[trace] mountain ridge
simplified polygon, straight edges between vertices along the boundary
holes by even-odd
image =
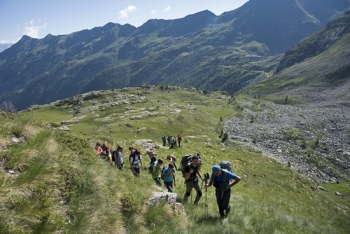
[[[303,31],[311,33],[322,25],[307,23],[313,26],[307,30],[299,30],[292,21],[284,20],[281,25],[275,18],[284,17],[277,7],[270,9],[271,14],[258,8],[263,6],[267,9],[268,3],[261,1],[251,1],[236,10],[224,13],[220,16],[216,16],[209,11],[204,11],[175,20],[150,20],[138,28],[127,24],[123,25],[108,23],[104,26],[60,36],[49,35],[42,39],[31,39],[25,36],[9,49],[0,54],[0,82],[4,85],[0,86],[0,102],[10,101],[20,110],[32,104],[40,104],[75,95],[80,92],[85,92],[98,87],[104,89],[138,85],[143,83],[158,84],[180,84],[187,87],[194,86],[209,90],[222,89],[232,94],[240,90],[256,79],[262,79],[269,71],[252,63],[248,55],[255,54],[263,57],[282,52],[290,47],[304,36]],[[304,14],[296,5],[296,0],[285,0],[284,2],[294,6],[296,21],[302,24]],[[328,8],[336,10],[343,7],[344,0],[337,0]],[[268,24],[272,25],[286,29],[278,33],[273,33]],[[334,12],[327,11],[327,18],[334,16]],[[317,4],[310,0],[308,9]],[[258,24],[266,21],[266,25]],[[290,9],[282,8],[285,12]],[[188,28],[183,27],[187,22]],[[273,1],[269,3],[279,3]]]

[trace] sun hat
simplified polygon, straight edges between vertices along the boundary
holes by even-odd
[[[221,169],[219,165],[214,165],[212,168],[212,172],[214,173],[218,173],[216,172],[220,171],[220,169]]]

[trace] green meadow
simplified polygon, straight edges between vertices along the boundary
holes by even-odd
[[[296,172],[257,151],[252,148],[239,146],[227,139],[223,139],[224,133],[222,129],[225,119],[235,115],[245,116],[243,104],[246,100],[240,97],[231,97],[222,92],[203,93],[193,89],[179,89],[175,87],[143,87],[103,92],[98,98],[84,100],[80,107],[74,102],[68,102],[62,105],[55,103],[34,108],[15,115],[2,113],[0,119],[0,158],[2,165],[0,173],[0,233],[215,233],[348,233],[350,225],[349,213],[350,201],[350,192],[349,181],[342,181],[338,184],[322,184],[323,190],[318,189],[319,185],[302,177]],[[197,206],[190,202],[183,204],[186,215],[174,212],[169,204],[161,204],[149,207],[145,204],[154,191],[160,191],[147,171],[149,160],[146,155],[143,159],[143,167],[139,179],[133,176],[127,162],[123,171],[120,171],[106,161],[96,157],[92,145],[98,141],[103,142],[113,148],[119,145],[124,147],[124,160],[128,160],[128,147],[133,145],[145,153],[146,148],[136,144],[135,140],[148,139],[157,145],[162,145],[161,136],[181,134],[183,140],[181,146],[173,149],[156,147],[158,158],[164,159],[168,155],[176,155],[178,166],[183,155],[200,153],[202,157],[202,173],[211,172],[211,167],[223,160],[231,161],[233,172],[243,178],[233,189],[231,195],[231,212],[227,218],[220,220],[216,203],[214,187],[203,189],[203,196]],[[182,203],[185,187],[181,172],[177,171],[174,191],[177,195],[177,202]],[[124,104],[115,97],[118,95],[127,97],[131,100],[143,100]],[[71,131],[61,131],[56,128],[63,121],[67,121],[66,125]],[[22,136],[25,140],[17,144],[11,143],[10,139]],[[100,109],[92,111],[84,111],[97,104]],[[337,191],[343,194],[343,198],[335,195]],[[77,121],[71,121],[75,113]],[[110,102],[119,102],[111,107]],[[206,212],[206,202],[208,206],[208,216]],[[194,201],[195,193],[193,189],[192,194]],[[9,170],[16,172],[10,175]]]

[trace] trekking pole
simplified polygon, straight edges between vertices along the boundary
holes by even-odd
[[[207,187],[206,189],[206,193],[205,208],[206,209],[205,211],[207,218],[208,216],[208,209],[207,194]],[[205,179],[205,184],[207,184],[209,177],[209,173],[205,173],[204,177]]]

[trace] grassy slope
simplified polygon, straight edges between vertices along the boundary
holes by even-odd
[[[344,212],[350,205],[349,199],[341,199],[333,194],[336,189],[349,196],[350,192],[345,181],[339,185],[325,186],[327,191],[313,190],[317,185],[303,178],[293,171],[251,149],[243,149],[222,145],[218,137],[221,127],[220,119],[236,114],[245,115],[238,106],[239,99],[228,104],[228,97],[218,93],[207,95],[182,90],[172,91],[131,90],[122,93],[142,93],[150,100],[146,103],[111,107],[103,111],[96,111],[93,115],[73,124],[68,124],[72,131],[65,133],[50,129],[42,120],[58,123],[68,117],[67,104],[60,107],[47,106],[35,111],[25,112],[18,118],[13,119],[1,117],[1,143],[9,136],[20,133],[28,134],[29,140],[24,144],[10,147],[8,151],[1,152],[0,157],[4,160],[6,169],[21,169],[21,174],[17,177],[9,177],[6,173],[0,172],[0,229],[7,233],[95,233],[158,233],[163,231],[175,233],[222,233],[346,233],[350,224],[349,218]],[[224,159],[232,161],[233,172],[242,177],[242,181],[234,187],[231,200],[232,214],[221,223],[217,220],[218,214],[213,188],[203,195],[199,205],[185,204],[187,218],[180,215],[172,216],[168,205],[148,208],[142,204],[156,188],[146,170],[142,171],[140,179],[134,179],[128,167],[122,172],[108,166],[106,162],[96,159],[86,138],[91,137],[93,142],[105,141],[111,145],[121,144],[125,149],[137,139],[151,139],[159,144],[163,134],[168,135],[182,134],[184,140],[181,148],[171,149],[157,149],[158,155],[162,158],[173,153],[179,160],[182,155],[200,152],[203,157],[203,172],[209,172],[212,165]],[[125,120],[121,118],[127,107],[136,108],[157,108],[158,115],[138,120]],[[181,203],[185,188],[179,172],[175,189]],[[209,205],[209,217],[206,217],[204,206],[207,194]],[[96,121],[96,113],[100,120],[109,115],[109,122]],[[182,108],[179,114],[173,110]],[[29,135],[25,129],[33,129]],[[143,164],[148,166],[148,157]],[[141,133],[135,132],[139,126]],[[89,101],[85,101],[85,105],[89,106]]]

